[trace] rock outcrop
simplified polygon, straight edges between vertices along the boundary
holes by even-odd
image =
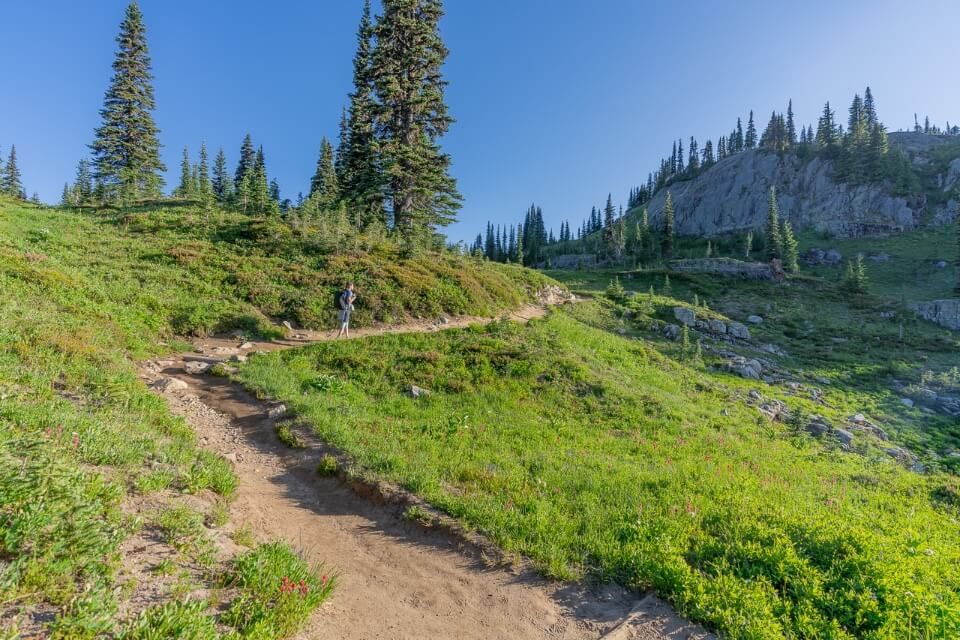
[[[753,262],[747,262],[729,258],[704,258],[700,259],[675,260],[670,262],[669,266],[671,270],[681,272],[714,274],[756,280],[780,280],[779,274],[773,265],[767,263]]]
[[[960,299],[948,299],[914,303],[912,306],[913,310],[922,318],[952,330],[960,331]]]
[[[810,228],[840,237],[879,235],[917,228],[925,215],[936,223],[950,222],[960,208],[957,198],[952,198],[944,205],[930,206],[924,197],[908,198],[893,195],[888,186],[881,184],[852,185],[834,182],[832,161],[817,157],[807,161],[792,153],[779,154],[762,150],[748,150],[726,158],[693,179],[673,182],[669,187],[676,209],[675,228],[677,234],[711,236],[762,228],[766,217],[769,187],[776,186],[782,217],[789,219],[796,228]],[[931,164],[930,153],[935,147],[956,141],[955,137],[908,133],[890,133],[890,144],[904,150],[916,166]],[[945,192],[960,188],[960,162],[954,160],[940,180]],[[653,225],[659,225],[667,189],[660,189],[647,206]]]

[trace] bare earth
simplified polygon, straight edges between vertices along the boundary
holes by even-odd
[[[241,483],[230,509],[230,520],[221,535],[227,554],[232,553],[227,533],[240,527],[248,526],[257,542],[280,538],[290,541],[327,572],[339,574],[339,589],[296,638],[389,639],[579,639],[644,640],[714,638],[701,628],[678,617],[667,604],[650,594],[642,597],[615,586],[595,587],[546,581],[520,561],[511,565],[493,560],[477,546],[447,529],[423,525],[403,518],[401,507],[363,496],[336,478],[321,478],[315,472],[319,448],[292,449],[278,442],[267,405],[224,377],[186,374],[185,361],[217,362],[254,350],[275,350],[333,338],[331,333],[293,331],[290,340],[241,346],[233,339],[198,340],[197,352],[144,365],[143,372],[148,383],[167,376],[187,382],[187,391],[164,393],[174,412],[184,417],[196,431],[202,445],[232,460]],[[432,331],[490,321],[482,318],[457,318],[442,322],[424,322],[356,331],[355,338],[392,332]],[[545,315],[545,308],[529,305],[511,316],[520,322]]]

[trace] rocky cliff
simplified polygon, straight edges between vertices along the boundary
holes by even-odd
[[[647,206],[653,223],[659,223],[667,190],[672,193],[676,211],[675,226],[677,234],[710,236],[761,228],[765,224],[769,188],[776,185],[781,213],[797,228],[811,228],[844,237],[882,234],[912,229],[925,222],[944,223],[956,218],[960,205],[960,156],[947,164],[945,170],[934,176],[935,188],[944,195],[937,198],[943,204],[931,204],[932,199],[925,196],[906,198],[892,195],[888,185],[878,184],[856,186],[834,182],[832,162],[816,157],[805,161],[795,154],[780,154],[758,150],[748,150],[726,158],[694,179],[676,182],[658,192]],[[956,137],[932,136],[919,133],[891,133],[890,143],[903,149],[917,169],[928,171],[935,164],[934,155],[941,146],[960,144]]]

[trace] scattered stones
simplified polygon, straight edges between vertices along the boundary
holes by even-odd
[[[411,385],[409,391],[411,397],[416,398],[426,397],[431,395],[431,391],[427,390],[416,385]]]
[[[897,314],[896,311],[890,310],[888,311],[884,311],[879,314],[880,319],[887,319],[887,320],[895,318]]]
[[[842,448],[848,449],[853,441],[853,434],[845,429],[834,427],[828,419],[821,415],[814,415],[805,427],[806,431],[812,435],[819,437],[827,436],[836,439],[840,443]]]
[[[230,357],[230,362],[243,363],[248,360],[248,356],[243,354],[235,354]]]
[[[758,315],[751,315],[747,317],[747,322],[755,325],[759,325],[763,323],[763,318]]]
[[[220,355],[228,355],[235,354],[238,352],[238,348],[231,347],[218,346],[211,349],[212,353]]]
[[[240,344],[238,348],[241,350],[246,350],[253,349],[255,345],[251,342],[247,341]]]
[[[830,266],[839,266],[842,262],[843,258],[842,254],[834,249],[828,249],[812,248],[803,254],[803,261],[806,265],[811,266],[825,265]]]
[[[871,434],[882,440],[886,441],[890,440],[888,434],[881,428],[869,420],[862,413],[858,413],[848,419],[850,428]]]
[[[884,452],[886,453],[899,463],[913,470],[918,464],[921,473],[923,469],[922,465],[919,465],[918,458],[910,451],[902,447],[895,446],[884,448]]]
[[[541,304],[550,306],[555,305],[560,305],[575,302],[577,299],[575,295],[565,288],[555,285],[549,285],[537,291],[536,296],[537,301]],[[562,267],[554,267],[557,268],[564,268]],[[588,257],[593,258],[593,256]]]
[[[762,394],[757,390],[755,389],[751,389],[748,395],[751,399],[759,401],[763,398]]]
[[[675,319],[679,322],[689,327],[696,325],[696,314],[692,309],[685,307],[674,307],[673,310]]]
[[[772,344],[764,344],[760,345],[760,349],[766,352],[771,354],[785,357],[788,356],[787,352],[777,345],[770,343]]]
[[[450,319],[446,316],[445,315],[441,315],[437,317],[436,323],[440,325],[447,325],[450,323]]]
[[[772,420],[776,421],[786,419],[790,414],[788,407],[781,400],[772,400],[758,406],[759,411]]]
[[[201,375],[207,372],[211,367],[210,363],[198,361],[188,361],[184,363],[184,369],[188,374],[195,375]]]
[[[868,259],[874,262],[887,262],[892,258],[888,254],[884,253],[880,253],[868,256]]]
[[[728,326],[728,334],[735,338],[746,340],[750,340],[751,338],[749,330],[745,325],[737,322],[731,322]]]
[[[189,387],[186,383],[178,379],[166,377],[161,377],[152,384],[152,388],[166,394],[176,393],[187,390]]]

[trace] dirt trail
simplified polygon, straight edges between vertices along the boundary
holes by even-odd
[[[296,638],[391,639],[579,639],[651,640],[713,637],[675,615],[667,604],[652,596],[639,597],[618,587],[595,588],[546,581],[528,568],[495,565],[478,548],[450,531],[428,527],[403,519],[400,507],[362,496],[336,478],[321,478],[315,473],[319,448],[291,449],[277,441],[268,405],[223,377],[187,374],[184,363],[224,361],[241,352],[287,348],[333,337],[328,333],[294,331],[291,340],[241,345],[233,339],[198,340],[197,352],[144,365],[143,372],[149,382],[166,377],[187,382],[188,389],[164,393],[174,412],[185,417],[197,433],[202,445],[233,460],[240,483],[226,532],[245,525],[259,542],[281,537],[294,543],[313,562],[323,562],[326,570],[340,574],[339,590]],[[356,331],[353,339],[393,332],[431,331],[491,321],[483,318],[461,318]],[[514,319],[524,321],[545,315],[544,307],[528,306],[513,314]]]

